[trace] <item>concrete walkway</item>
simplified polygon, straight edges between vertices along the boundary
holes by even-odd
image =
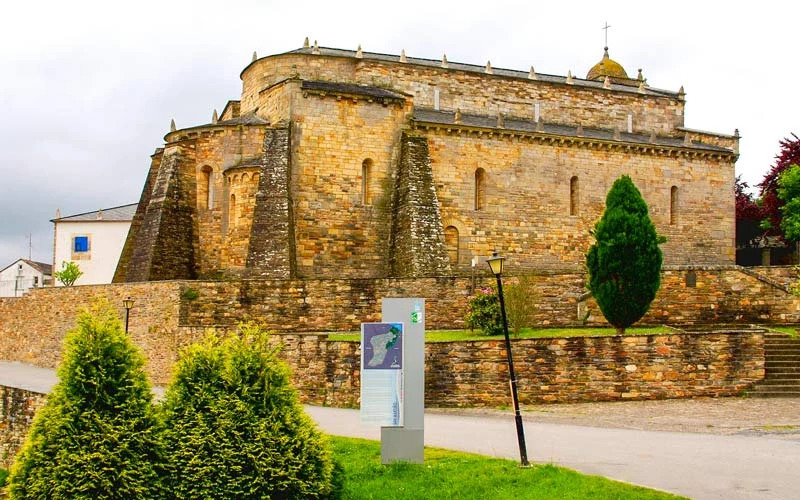
[[[758,436],[737,436],[605,428],[533,422],[526,418],[525,431],[529,458],[532,462],[557,464],[589,474],[594,474],[670,492],[696,499],[787,499],[800,498],[800,441]],[[512,416],[469,416],[432,413],[425,416],[425,445],[519,460],[514,422]],[[358,410],[313,407],[306,409],[326,433],[379,440],[380,429],[360,427]]]
[[[618,413],[615,404],[594,404],[594,411],[582,409],[580,413],[588,416],[579,421],[583,425],[543,422],[535,411],[525,415],[525,429],[529,457],[532,462],[557,464],[589,474],[594,474],[675,493],[695,499],[800,499],[800,438],[795,434],[736,434],[732,435],[617,428],[611,420],[598,418],[598,413],[607,407]],[[448,412],[429,412],[425,418],[425,445],[519,460],[513,416],[497,412],[477,415]],[[307,411],[326,433],[379,440],[380,428],[361,427],[358,410],[353,410],[307,406]],[[23,364],[0,361],[0,384],[46,393],[56,380],[54,371]],[[698,411],[698,402],[668,402],[643,403],[635,412],[672,413],[674,419],[690,420],[692,415],[685,408]],[[727,411],[747,411],[748,400],[709,400],[699,403],[710,413],[714,407],[725,406],[737,409]],[[767,415],[771,405],[784,412],[792,412],[798,403],[775,400],[759,400],[751,402]],[[602,427],[589,426],[593,420],[601,421]]]

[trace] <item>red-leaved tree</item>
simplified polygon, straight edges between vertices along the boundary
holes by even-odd
[[[770,223],[768,234],[777,235],[783,238],[783,232],[780,228],[781,216],[781,208],[784,203],[778,198],[778,180],[783,172],[792,164],[800,164],[800,138],[792,132],[792,138],[786,138],[780,141],[780,152],[776,157],[776,161],[759,185],[761,192],[761,209],[763,218]],[[737,198],[737,215],[738,213],[738,196]]]
[[[760,223],[764,216],[761,208],[755,201],[752,195],[748,192],[749,187],[748,183],[741,180],[741,176],[737,176],[735,183],[735,200],[736,232],[736,241],[737,247],[744,247],[750,245],[753,240],[762,235],[764,231],[760,227]]]

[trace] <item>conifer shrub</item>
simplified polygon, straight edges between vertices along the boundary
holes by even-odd
[[[337,496],[333,482],[341,486],[341,480],[333,477],[333,464],[328,442],[304,412],[295,389],[289,384],[289,368],[276,356],[278,349],[268,345],[266,334],[253,325],[240,325],[240,336],[223,338],[211,333],[204,341],[184,350],[177,364],[173,383],[168,388],[162,408],[164,436],[169,462],[165,485],[171,497],[185,499],[323,499]]]
[[[38,411],[25,442],[11,471],[10,480],[10,498],[15,499],[143,499],[161,498],[158,479],[161,460],[157,423],[151,401],[151,389],[143,369],[144,359],[125,334],[115,312],[106,301],[78,314],[77,327],[66,336],[63,360],[58,370],[59,381],[51,391],[43,408]]]
[[[469,300],[469,308],[465,320],[467,326],[472,329],[477,328],[481,329],[485,335],[499,335],[503,334],[503,329],[500,305],[498,297],[493,288],[484,288],[478,290],[474,296]]]
[[[607,195],[605,211],[592,233],[596,240],[589,250],[586,262],[590,277],[588,286],[606,320],[617,329],[618,333],[623,334],[625,329],[637,321],[646,313],[660,286],[662,254],[658,245],[666,240],[658,235],[649,215],[647,205],[629,176],[625,175],[615,181]]]

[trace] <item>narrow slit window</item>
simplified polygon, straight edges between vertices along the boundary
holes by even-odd
[[[230,198],[229,209],[229,229],[233,229],[236,223],[236,198],[234,194],[231,194]]]
[[[459,233],[457,228],[453,226],[448,226],[445,230],[445,243],[450,262],[453,267],[457,266],[459,258]]]
[[[579,193],[578,176],[573,176],[570,180],[570,216],[577,216],[578,214]]]
[[[474,210],[483,210],[485,207],[485,201],[486,195],[485,191],[486,187],[486,171],[482,168],[478,168],[475,172],[475,189]]]
[[[372,172],[373,161],[367,157],[362,163],[361,194],[362,204],[367,205],[371,204],[371,196],[370,187]]]
[[[678,186],[672,186],[670,193],[670,204],[669,221],[670,225],[675,225],[677,220],[678,202]]]

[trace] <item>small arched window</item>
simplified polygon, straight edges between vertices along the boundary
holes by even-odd
[[[669,221],[670,225],[675,225],[677,220],[678,202],[678,186],[672,186],[670,193],[670,204]]]
[[[482,168],[478,168],[475,172],[475,178],[474,187],[475,191],[474,208],[476,210],[481,210],[485,208],[486,199],[486,171]]]
[[[445,243],[451,265],[455,267],[458,263],[459,257],[459,234],[458,229],[454,226],[449,226],[444,229]]]
[[[234,194],[230,194],[229,213],[229,229],[233,229],[236,224],[237,217],[236,212],[236,198]]]
[[[202,208],[209,209],[213,208],[213,170],[208,166],[204,166],[201,171],[202,172],[201,185],[199,189],[199,196],[201,200],[201,204]]]
[[[373,164],[373,159],[366,158],[362,163],[361,190],[361,198],[363,206],[371,204],[371,196],[370,187]]]
[[[570,216],[577,216],[578,214],[579,193],[578,176],[573,176],[570,180]]]

